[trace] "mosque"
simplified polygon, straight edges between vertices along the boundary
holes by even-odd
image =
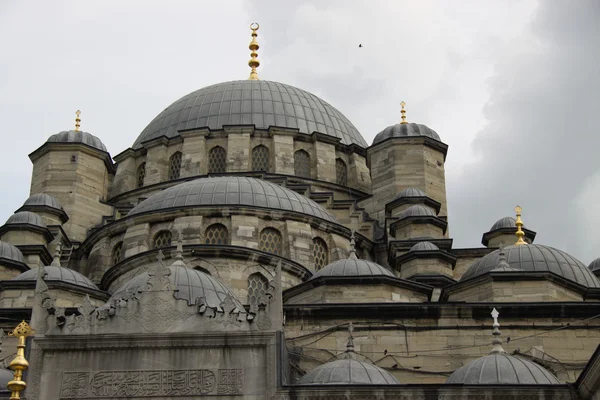
[[[535,242],[536,234],[520,207],[489,223],[490,231],[482,233],[481,248],[455,248],[449,230],[444,167],[449,148],[434,129],[408,120],[403,102],[399,124],[371,128],[380,132],[370,145],[343,113],[310,92],[282,83],[258,79],[258,25],[252,24],[250,79],[218,83],[187,94],[160,112],[125,150],[112,156],[99,137],[80,129],[81,119],[78,111],[74,129],[56,133],[28,156],[33,164],[30,195],[0,229],[0,325],[4,332],[0,376],[0,398],[44,400],[69,399],[270,399],[274,400],[577,399],[600,399],[600,258],[588,266],[566,252]]]

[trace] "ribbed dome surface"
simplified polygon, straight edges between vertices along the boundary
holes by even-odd
[[[600,270],[600,258],[597,258],[589,264],[588,268],[592,271],[596,271]]]
[[[67,268],[56,266],[44,266],[45,274],[45,281],[53,280],[65,282],[92,289],[98,290],[98,287],[88,278],[76,271]],[[33,281],[37,280],[38,271],[36,267],[19,275],[12,280],[29,281]]]
[[[451,384],[463,384],[467,385],[490,384],[499,384],[503,385],[514,384],[560,384],[557,378],[551,373],[539,365],[530,361],[505,354],[506,353],[494,353],[475,360],[468,364],[458,369],[447,379],[446,383]]]
[[[424,125],[420,124],[412,123],[406,124],[398,124],[390,126],[386,128],[374,137],[373,145],[392,137],[409,137],[426,136],[436,140],[441,141],[440,137],[435,131]]]
[[[435,216],[435,214],[432,210],[427,207],[420,205],[414,205],[402,211],[398,216],[399,219],[403,219],[408,217],[423,216]]]
[[[376,385],[385,384],[399,384],[398,380],[392,375],[386,371],[374,365],[356,360],[352,359],[343,359],[329,362],[320,366],[309,372],[300,379],[299,384],[311,384],[315,385],[324,384],[372,384]]]
[[[296,212],[324,219],[328,221],[338,223],[337,219],[317,203],[299,194],[281,186],[260,179],[230,176],[225,177],[203,178],[179,184],[153,195],[139,204],[130,211],[128,215],[132,215],[165,209],[207,206],[245,206]]]
[[[19,249],[15,246],[11,244],[6,242],[0,241],[0,259],[4,259],[25,264],[25,260],[23,255]]]
[[[197,299],[204,299],[208,307],[219,308],[228,295],[232,298],[237,308],[242,311],[244,310],[243,306],[227,286],[224,285],[209,275],[197,270],[180,266],[169,266],[170,271],[169,280],[178,290],[175,294],[176,299],[184,299],[190,304],[194,304]],[[127,292],[131,292],[140,291],[144,289],[149,278],[148,271],[136,276],[127,282],[114,293],[111,298],[117,298]]]
[[[42,193],[32,195],[24,202],[23,206],[45,206],[59,210],[63,209],[57,199],[47,194]]]
[[[518,270],[531,271],[545,271],[552,272],[565,278],[578,283],[584,286],[596,288],[600,287],[600,282],[586,266],[577,259],[562,251],[546,246],[535,244],[527,244],[529,245],[511,246],[505,247],[506,260],[510,267]],[[496,268],[499,263],[499,255],[500,251],[496,250],[473,263],[461,277],[461,282],[486,273]]]
[[[365,276],[382,275],[394,277],[393,273],[384,267],[376,263],[359,259],[342,259],[331,263],[315,273],[312,279],[323,276]]]
[[[408,197],[426,197],[425,193],[419,189],[410,187],[408,187],[400,191],[396,197],[396,199]]]
[[[412,246],[410,250],[408,251],[435,251],[439,250],[439,247],[432,243],[427,241],[422,241]]]
[[[511,217],[504,217],[495,222],[491,228],[490,227],[490,232],[498,229],[505,228],[516,228],[516,222],[515,218]]]
[[[20,224],[27,224],[39,227],[45,228],[46,226],[43,220],[38,214],[28,211],[19,211],[8,218],[5,225]]]
[[[107,149],[100,139],[93,135],[87,132],[70,130],[71,131],[62,131],[49,137],[47,141],[49,143],[82,143],[102,151],[107,152],[109,151]]]
[[[316,131],[321,133],[340,138],[343,144],[355,144],[367,148],[367,144],[358,131],[344,115],[325,101],[310,93],[294,87],[276,82],[261,80],[241,80],[219,83],[203,88],[189,94],[176,101],[159,114],[143,131],[134,143],[133,148],[139,148],[142,142],[162,136],[175,137],[179,135],[178,131],[206,127],[216,131],[227,125],[254,125],[258,129],[267,129],[271,126],[298,129],[301,133],[310,134]]]

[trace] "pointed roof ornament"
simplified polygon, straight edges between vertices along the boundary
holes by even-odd
[[[79,110],[76,111],[75,127],[75,131],[78,132],[80,131],[80,124],[81,120],[80,117],[81,111]]]
[[[409,123],[406,121],[406,112],[405,107],[406,103],[403,101],[400,103],[401,107],[401,118],[402,120],[400,124],[404,125]]]
[[[349,322],[348,329],[348,339],[346,347],[346,354],[347,358],[351,359],[355,359],[354,343],[353,339],[353,335],[354,327],[352,322]]]
[[[491,315],[494,321],[492,334],[494,338],[493,337],[492,343],[493,347],[489,354],[493,354],[498,353],[498,354],[505,353],[505,351],[502,347],[502,342],[500,338],[501,333],[499,329],[499,325],[498,321],[499,313],[494,307],[491,313]]]
[[[60,261],[61,255],[61,244],[60,242],[56,244],[52,264],[51,262],[51,266],[55,266],[60,267],[61,265]]]
[[[504,246],[505,245],[501,244],[499,250],[500,248],[499,255],[499,261],[497,267],[498,268],[511,268],[509,264],[507,263],[506,254],[504,251]]]
[[[523,240],[523,238],[525,234],[522,229],[523,225],[524,225],[521,219],[521,213],[522,209],[521,207],[517,205],[514,210],[515,210],[517,219],[516,220],[515,224],[517,228],[517,230],[515,234],[516,235],[518,239],[515,245],[524,245],[528,244]]]
[[[248,63],[251,68],[251,72],[248,80],[259,80],[258,75],[256,70],[260,63],[257,57],[258,57],[257,50],[259,49],[259,45],[256,39],[257,35],[257,31],[259,28],[259,24],[255,22],[250,25],[250,29],[252,30],[252,40],[248,47],[251,51],[251,58]]]
[[[351,232],[350,243],[350,249],[348,259],[357,259],[355,247],[355,231],[353,228]]]
[[[185,264],[183,254],[183,234],[181,230],[178,230],[178,236],[177,245],[174,259],[176,260],[171,264],[174,266],[185,266]]]

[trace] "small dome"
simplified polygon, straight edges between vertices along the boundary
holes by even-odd
[[[105,146],[100,139],[93,135],[87,132],[70,130],[71,131],[62,131],[49,137],[46,143],[81,143],[105,152],[109,152]]]
[[[139,204],[130,211],[128,215],[132,215],[172,208],[182,208],[208,206],[244,206],[256,207],[301,213],[326,220],[330,222],[338,223],[337,218],[315,202],[297,193],[273,183],[258,179],[233,176],[223,176],[211,178],[202,178],[176,185],[153,195]]]
[[[15,246],[11,244],[6,242],[0,241],[0,259],[3,259],[16,262],[25,264],[25,260],[23,255],[19,249]]]
[[[44,206],[52,208],[59,210],[63,210],[61,206],[57,199],[47,194],[43,193],[40,193],[32,195],[24,202],[23,207],[30,206],[34,207],[37,206]]]
[[[510,267],[511,266],[499,266],[489,271],[492,272],[516,272],[523,271],[523,270]]]
[[[78,272],[65,267],[53,266],[44,266],[45,274],[45,281],[60,281],[69,283],[83,287],[98,290],[98,287],[88,278]],[[11,280],[28,281],[36,281],[38,272],[37,267],[21,274]]]
[[[600,270],[600,258],[597,258],[589,264],[588,268],[592,271],[596,271]]]
[[[318,367],[309,372],[300,379],[299,383],[306,385],[337,384],[371,384],[375,385],[386,384],[399,384],[398,380],[388,372],[372,364],[352,359],[343,359],[329,362]]]
[[[384,267],[376,263],[359,259],[342,259],[331,263],[315,273],[312,279],[323,276],[371,276],[382,275],[394,277],[393,273]]]
[[[544,271],[551,272],[587,287],[600,288],[600,282],[586,266],[577,259],[562,251],[546,246],[535,244],[530,244],[526,245],[516,245],[505,247],[506,260],[509,266],[515,269],[529,272],[536,271]],[[492,270],[496,269],[500,262],[499,257],[500,250],[496,250],[473,263],[462,276],[460,280],[464,281],[482,275]]]
[[[374,145],[387,139],[393,137],[412,137],[425,136],[441,142],[440,136],[435,131],[424,125],[413,123],[409,123],[407,124],[398,124],[390,126],[386,128],[378,134],[375,137],[372,144]]]
[[[446,381],[447,384],[463,384],[467,385],[490,384],[512,385],[525,384],[560,384],[557,378],[551,373],[541,366],[533,362],[512,356],[505,353],[493,353],[475,360],[468,364],[456,370]]]
[[[435,251],[439,250],[439,247],[432,243],[427,241],[422,241],[412,246],[410,250],[408,251]]]
[[[296,129],[305,134],[316,132],[339,138],[343,144],[355,144],[366,149],[368,145],[354,125],[339,111],[329,104],[313,94],[286,84],[264,80],[240,80],[215,84],[195,91],[181,98],[169,106],[150,122],[131,147],[138,150],[143,142],[162,136],[170,138],[178,137],[181,130],[205,128],[219,130],[228,125],[253,125],[258,129],[267,129],[272,126]]]
[[[169,279],[178,290],[175,294],[176,299],[184,299],[190,304],[194,304],[197,299],[204,299],[208,307],[221,309],[220,306],[228,296],[232,298],[238,310],[245,311],[243,306],[229,288],[209,275],[198,270],[180,266],[172,266],[167,267],[171,272]],[[113,294],[111,298],[116,298],[127,292],[131,292],[142,291],[146,286],[149,276],[148,271],[136,276],[124,284]]]
[[[403,219],[408,217],[429,216],[436,216],[434,212],[430,209],[427,207],[420,205],[414,205],[402,211],[398,216],[399,219]]]
[[[396,199],[410,197],[425,197],[427,196],[424,192],[419,189],[410,187],[408,187],[400,191],[396,197]]]
[[[516,228],[516,219],[512,217],[504,217],[495,222],[491,228],[490,227],[490,232],[498,229],[507,228]]]
[[[13,381],[14,374],[11,370],[3,368],[0,368],[0,393],[5,391],[7,392],[9,391],[7,385],[12,379]]]
[[[46,228],[46,225],[43,220],[42,217],[35,213],[28,211],[19,211],[9,217],[5,224],[6,225],[11,225],[26,224],[35,226],[43,228]]]

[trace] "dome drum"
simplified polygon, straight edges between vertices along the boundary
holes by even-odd
[[[24,203],[15,213],[23,211],[27,211],[39,214],[49,214],[58,218],[58,223],[64,223],[68,221],[69,217],[56,199],[56,198],[44,193],[39,193],[31,196]]]
[[[440,217],[436,216],[434,212],[430,209],[421,205],[413,205],[399,214],[396,220],[389,224],[391,235],[395,237],[398,240],[410,239],[411,237],[427,235],[433,237],[440,237],[445,235],[448,224],[446,220]],[[411,225],[424,225],[429,226],[425,233],[416,231],[412,232]]]
[[[435,215],[439,214],[441,207],[441,203],[429,197],[423,192],[417,189],[407,188],[398,194],[395,199],[385,205],[385,215],[388,217],[399,217],[402,213],[404,211],[414,205],[422,205],[435,211]],[[412,189],[416,195],[411,195],[409,196],[403,193],[408,189]]]
[[[495,222],[489,231],[483,234],[481,243],[487,247],[498,247],[501,245],[505,246],[514,244],[516,242],[515,233],[517,229],[515,224],[516,220],[512,217],[505,217]],[[524,227],[522,229],[525,234],[523,239],[528,243],[532,244],[537,233]]]
[[[41,216],[35,213],[28,211],[20,211],[10,216],[4,225],[0,226],[0,237],[2,237],[8,233],[16,231],[27,231],[41,236],[38,238],[30,238],[35,241],[43,240],[47,243],[51,242],[54,238],[54,237],[46,225]],[[33,244],[31,243],[21,243],[24,244]],[[42,244],[41,242],[36,244]]]

